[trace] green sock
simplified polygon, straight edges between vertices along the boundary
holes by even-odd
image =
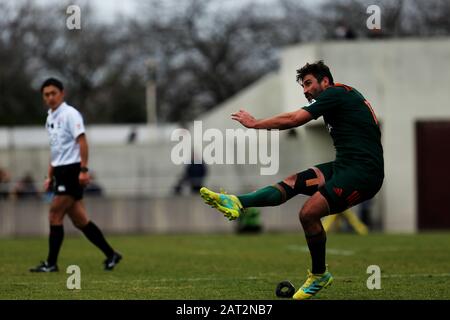
[[[268,186],[263,188],[247,194],[237,196],[241,203],[244,208],[253,207],[276,206],[281,204],[285,201],[282,201],[282,194],[280,190],[274,186]]]

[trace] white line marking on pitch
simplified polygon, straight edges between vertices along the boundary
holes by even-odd
[[[356,253],[354,252],[356,251],[349,250],[335,249],[331,248],[327,248],[327,253],[333,255],[350,256]],[[309,248],[306,246],[293,245],[289,245],[288,247],[287,245],[287,249],[293,251],[305,252],[309,253]]]
[[[188,282],[207,281],[218,281],[241,280],[266,280],[268,277],[263,277],[247,276],[249,277],[235,278],[237,277],[227,278],[216,278],[210,277],[188,278],[172,278],[150,279],[143,279],[125,280],[130,283],[135,282],[177,282],[184,281]],[[91,283],[121,283],[125,281],[118,280],[92,280]]]
[[[382,278],[400,278],[419,277],[450,277],[450,273],[443,273],[439,274],[393,274],[381,275]]]

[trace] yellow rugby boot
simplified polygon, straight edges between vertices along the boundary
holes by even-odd
[[[312,274],[308,269],[308,275],[307,279],[301,288],[294,294],[293,299],[298,300],[303,300],[308,299],[317,294],[321,289],[326,288],[332,283],[333,279],[332,274],[327,270],[322,274]]]
[[[234,195],[230,195],[223,193],[216,193],[210,190],[203,186],[200,190],[200,194],[201,196],[207,204],[215,208],[222,213],[231,221],[237,219],[241,215],[243,208],[241,203],[238,198]]]

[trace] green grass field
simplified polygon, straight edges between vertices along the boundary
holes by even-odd
[[[66,237],[63,246],[59,262],[60,272],[49,274],[30,274],[27,269],[46,257],[47,247],[47,238],[36,238],[0,240],[0,299],[226,299],[276,299],[274,290],[278,282],[286,279],[292,281],[297,288],[304,280],[310,259],[302,233],[294,234],[266,234],[250,236],[224,235],[177,235],[121,236],[109,237],[110,241],[123,254],[124,259],[113,272],[102,271],[103,255],[82,237]],[[390,235],[374,234],[367,236],[344,234],[329,234],[328,239],[328,265],[335,278],[333,285],[319,294],[318,299],[450,299],[450,234],[441,233],[415,235]],[[67,277],[66,268],[73,263],[81,268],[81,290],[67,290],[66,285]],[[368,265],[378,265],[381,269],[381,290],[369,290],[365,284],[370,275],[366,273]]]

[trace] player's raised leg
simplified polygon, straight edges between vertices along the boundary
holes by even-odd
[[[277,206],[287,201],[296,195],[300,194],[311,195],[317,191],[318,187],[324,183],[324,178],[322,173],[316,168],[312,168],[302,172],[294,174],[281,181],[274,185],[265,187],[250,193],[241,195],[231,195],[223,193],[217,193],[210,190],[205,187],[201,188],[200,193],[205,202],[223,213],[229,220],[233,220],[239,217],[243,208],[254,207]]]
[[[299,300],[309,299],[316,294],[322,289],[327,287],[332,283],[333,278],[330,272],[329,273],[325,262],[326,250],[326,234],[320,219],[329,214],[329,208],[327,200],[320,192],[316,192],[311,198],[307,200],[300,212],[299,217],[304,230],[306,239],[312,260],[312,271],[308,271],[307,279],[300,289],[294,294],[293,298]]]

